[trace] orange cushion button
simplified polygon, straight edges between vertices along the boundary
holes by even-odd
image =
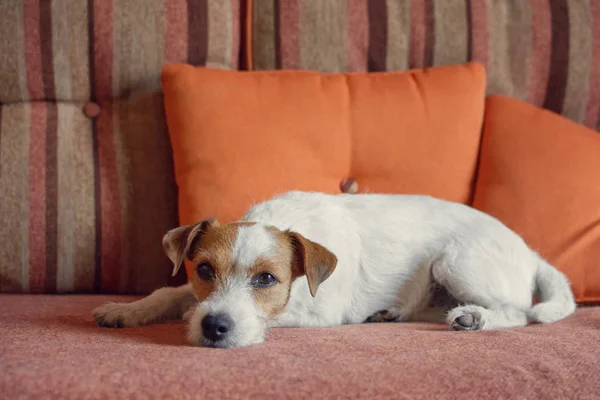
[[[345,178],[347,179],[343,179],[340,183],[340,188],[343,193],[357,194],[359,188],[358,184],[354,179],[350,178]]]

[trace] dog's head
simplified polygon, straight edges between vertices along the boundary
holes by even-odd
[[[197,298],[200,302],[189,322],[189,339],[193,344],[214,347],[238,347],[263,342],[267,322],[278,315],[285,307],[289,299],[292,282],[297,278],[306,276],[312,297],[316,295],[319,285],[328,278],[336,267],[337,259],[330,251],[298,234],[259,224],[243,222],[224,224],[212,219],[170,230],[163,238],[164,251],[174,264],[174,275],[187,257],[196,268],[190,280]]]

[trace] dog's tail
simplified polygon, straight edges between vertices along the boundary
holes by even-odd
[[[529,318],[532,322],[549,323],[560,320],[574,313],[576,305],[572,292],[570,288],[570,284],[566,276],[544,260],[540,258],[538,269],[535,280],[536,288],[536,295],[539,299],[539,303],[533,306],[529,312]]]

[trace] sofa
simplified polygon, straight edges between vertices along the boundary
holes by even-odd
[[[600,247],[597,189],[583,185],[600,177],[600,168],[593,169],[600,115],[600,10],[594,2],[550,0],[532,1],[327,0],[244,0],[13,0],[0,2],[0,336],[1,398],[424,398],[596,398],[600,392],[600,346],[599,277],[590,254]],[[160,75],[166,64],[185,64],[227,71],[311,70],[323,73],[358,73],[416,70],[461,64],[471,61],[481,64],[486,70],[485,99],[481,95],[481,128],[509,126],[515,140],[530,134],[502,114],[492,113],[489,106],[510,98],[542,111],[549,131],[554,125],[578,132],[564,139],[559,128],[560,143],[551,150],[567,154],[574,143],[589,150],[584,157],[555,157],[555,176],[544,178],[543,171],[527,182],[577,184],[577,189],[547,191],[542,198],[550,202],[568,191],[582,200],[574,203],[587,212],[571,219],[582,228],[562,243],[540,238],[545,225],[529,234],[533,242],[560,248],[546,254],[572,277],[580,307],[573,316],[553,324],[498,331],[449,332],[447,326],[423,323],[354,325],[322,329],[279,328],[270,330],[264,344],[238,349],[219,350],[192,347],[185,341],[185,326],[179,322],[116,330],[97,327],[90,310],[108,301],[132,301],[162,286],[183,284],[187,278],[183,268],[174,278],[160,242],[164,233],[182,222],[181,182],[176,182],[173,137],[169,132]],[[493,204],[496,216],[521,233],[538,224],[515,211],[522,206],[544,207],[515,196],[492,201],[470,188],[463,202],[484,209]],[[329,175],[331,192],[357,193],[369,190],[359,178]],[[481,171],[489,167],[476,156],[472,170],[473,185],[488,181]],[[241,195],[220,199],[230,210],[240,206]],[[559,175],[572,167],[587,171],[583,182],[580,174]],[[545,221],[559,220],[557,211],[538,214]],[[532,142],[555,141],[542,132]],[[556,226],[559,239],[570,227]],[[394,193],[395,188],[382,186],[377,191]],[[243,193],[254,200],[264,194]],[[509,155],[517,147],[506,144]],[[511,172],[511,162],[502,169]]]

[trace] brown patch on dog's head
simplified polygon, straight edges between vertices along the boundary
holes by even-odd
[[[182,226],[171,230],[166,233],[162,240],[163,247],[166,254],[172,262],[174,266],[172,276],[176,275],[188,254],[210,227],[217,226],[219,225],[218,221],[214,218],[210,218],[191,225]]]
[[[235,260],[233,260],[233,250],[238,231],[241,226],[248,226],[248,223],[231,223],[212,227],[189,249],[187,257],[197,269],[190,279],[193,288],[197,298],[201,301],[210,295],[216,288],[225,286],[227,280],[232,278],[235,271]],[[198,268],[206,263],[214,272],[214,278],[210,280],[202,279],[198,273]]]
[[[337,259],[329,250],[297,233],[289,232],[251,223],[234,223],[222,225],[212,219],[169,231],[163,240],[165,251],[172,261],[176,273],[185,258],[189,259],[198,268],[190,280],[197,297],[201,302],[217,289],[226,287],[229,282],[246,282],[257,307],[269,318],[273,318],[284,309],[288,302],[292,283],[296,278],[306,275],[312,297],[314,297],[320,284],[328,278],[336,267]],[[275,278],[276,282],[270,285],[256,284],[262,274],[268,274]],[[205,271],[212,272],[206,277]]]
[[[273,318],[281,312],[287,304],[290,296],[291,286],[295,278],[292,271],[293,259],[293,249],[287,235],[276,228],[268,227],[268,231],[272,234],[275,246],[269,257],[262,257],[258,258],[252,267],[248,269],[248,274],[254,277],[258,277],[262,274],[270,274],[277,280],[276,284],[266,287],[253,287],[253,296],[257,305],[269,318]]]
[[[292,272],[295,277],[306,275],[308,282],[311,295],[315,298],[319,285],[322,283],[332,274],[337,265],[337,257],[327,249],[319,244],[309,240],[297,233],[289,232],[288,234],[294,250],[294,258],[292,268]]]

